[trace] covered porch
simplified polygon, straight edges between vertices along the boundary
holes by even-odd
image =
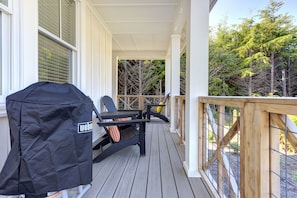
[[[139,149],[137,145],[128,147],[112,155],[99,163],[93,164],[93,181],[91,187],[84,197],[88,198],[99,197],[162,197],[166,198],[181,197],[202,197],[206,198],[211,196],[200,178],[188,178],[183,168],[184,154],[184,145],[179,145],[179,136],[175,133],[170,133],[169,124],[157,119],[153,119],[147,124],[146,131],[146,156],[139,156]]]

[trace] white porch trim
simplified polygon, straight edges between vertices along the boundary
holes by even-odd
[[[171,77],[171,91],[170,89],[171,100],[170,107],[171,105],[170,124],[170,131],[172,132],[176,132],[175,125],[175,110],[174,97],[178,95],[180,95],[180,40],[181,36],[178,34],[175,34],[171,35],[171,69],[170,73]]]
[[[198,96],[204,96],[208,95],[208,38],[209,16],[209,1],[199,0],[189,0],[189,12],[187,23],[187,58],[186,97],[185,126],[185,161],[184,166],[189,177],[199,176],[198,169]]]

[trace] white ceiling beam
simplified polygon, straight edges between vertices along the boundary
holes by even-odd
[[[102,7],[130,7],[147,6],[151,6],[155,7],[156,6],[175,6],[178,4],[176,3],[93,3],[93,4],[96,8],[97,6]]]
[[[163,60],[166,58],[166,52],[164,51],[113,51],[113,54],[118,57],[119,57],[120,60],[129,59],[136,59],[148,60],[153,59],[158,60],[156,59]]]

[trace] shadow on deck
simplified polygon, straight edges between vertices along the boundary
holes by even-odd
[[[179,140],[177,134],[170,133],[169,129],[169,125],[161,121],[153,119],[147,126],[146,131],[146,156],[139,156],[139,150],[138,146],[131,146],[118,152],[99,163],[93,164],[93,179],[92,186],[84,197],[86,198],[103,197],[126,198],[130,197],[133,198],[152,197],[157,198],[162,197],[167,198],[182,197],[180,198],[201,197],[206,198],[210,196],[200,178],[188,178],[185,173],[182,163],[184,154],[184,148],[178,144]]]

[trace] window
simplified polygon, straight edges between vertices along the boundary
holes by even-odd
[[[39,81],[47,81],[63,83],[64,82],[72,82],[73,59],[75,55],[76,37],[75,31],[76,29],[76,17],[75,0],[38,0],[39,8],[39,30],[38,47]]]
[[[39,41],[39,47],[38,51],[39,57],[38,61],[39,63],[39,80],[42,81],[52,81],[60,83],[69,82],[71,81],[72,71],[71,73],[72,61],[72,54],[71,50],[63,46],[41,34],[39,34],[38,43]]]
[[[8,0],[0,0],[0,3],[6,6],[8,6]]]

